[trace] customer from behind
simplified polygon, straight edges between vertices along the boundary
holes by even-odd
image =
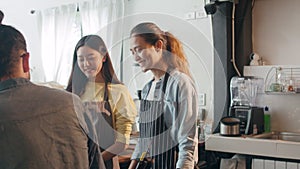
[[[86,117],[82,103],[78,97],[70,93],[60,90],[36,85],[30,82],[30,77],[29,54],[26,48],[26,42],[23,35],[18,30],[11,26],[5,25],[0,25],[0,169],[8,169],[81,169],[96,168],[101,169],[105,168],[102,159],[101,154],[95,154],[95,147],[92,149],[88,147],[88,141],[90,142],[88,135],[93,135],[93,130]],[[89,167],[92,163],[97,165]],[[89,155],[94,161],[89,160]]]

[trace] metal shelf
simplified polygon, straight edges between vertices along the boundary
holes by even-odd
[[[265,91],[266,94],[275,95],[289,95],[296,94],[299,92],[277,92],[269,91]]]
[[[289,68],[277,66],[279,67],[272,67],[268,72],[265,79],[265,93],[268,94],[276,94],[280,95],[285,94],[296,94],[300,93],[300,67],[287,67]]]

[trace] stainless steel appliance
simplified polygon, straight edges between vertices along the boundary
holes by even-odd
[[[220,122],[220,135],[225,136],[240,136],[240,119],[232,117],[223,117]]]
[[[259,134],[264,132],[264,111],[263,107],[258,107],[256,102],[257,92],[261,87],[262,89],[263,79],[259,78],[249,77],[233,77],[231,80],[230,86],[231,100],[231,104],[229,110],[229,116],[234,117],[240,119],[240,134],[247,134],[245,135],[254,134]]]

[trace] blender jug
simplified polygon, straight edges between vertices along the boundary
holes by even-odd
[[[256,101],[257,93],[260,88],[262,88],[263,80],[262,78],[246,77],[232,77],[230,84],[231,103],[230,105],[231,107],[238,106],[248,106],[252,107],[256,106]]]

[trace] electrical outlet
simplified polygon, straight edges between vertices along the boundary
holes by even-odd
[[[199,93],[199,105],[201,106],[205,106],[206,102],[206,100],[205,102],[206,98],[205,93]]]
[[[206,18],[207,16],[206,12],[204,11],[196,11],[195,14],[195,18],[197,19]]]
[[[185,18],[186,20],[190,20],[195,19],[195,12],[189,12],[185,14]]]

